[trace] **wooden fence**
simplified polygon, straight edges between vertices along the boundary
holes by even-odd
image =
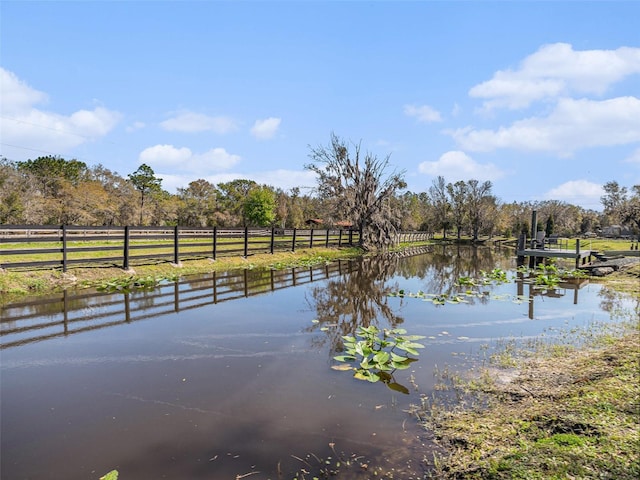
[[[119,266],[126,270],[132,265],[141,261],[162,260],[179,264],[181,260],[203,258],[216,259],[223,256],[248,256],[253,254],[309,248],[316,246],[335,246],[339,247],[357,244],[359,240],[359,232],[338,230],[290,229],[237,229],[166,227],[86,227],[61,225],[63,226],[0,226],[0,268],[62,267],[65,272],[70,265],[106,264]],[[15,248],[22,245],[26,248]]]
[[[117,266],[126,270],[135,264],[149,263],[153,261],[168,261],[178,265],[182,260],[207,258],[216,259],[223,256],[243,256],[280,251],[294,251],[298,248],[331,247],[341,247],[359,245],[360,233],[355,230],[329,229],[249,229],[225,229],[214,227],[193,228],[185,227],[143,227],[135,226],[111,227],[4,225],[0,225],[0,268],[6,269],[29,268],[61,268],[64,272],[71,266]],[[423,232],[403,232],[398,236],[401,242],[415,242],[427,240],[429,236]]]

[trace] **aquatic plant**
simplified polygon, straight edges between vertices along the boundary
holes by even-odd
[[[509,279],[505,270],[498,268],[494,268],[489,272],[481,271],[481,276],[482,274],[483,279],[487,280],[491,282],[500,284],[509,282]]]
[[[180,275],[168,275],[170,276],[158,277],[151,276],[141,277],[132,276],[124,278],[121,278],[106,282],[96,287],[98,291],[114,292],[119,291],[126,293],[135,290],[155,289],[162,281],[177,281]]]
[[[345,354],[336,356],[333,359],[344,363],[331,367],[337,370],[353,371],[355,378],[368,381],[373,383],[381,381],[393,390],[408,394],[408,389],[394,381],[393,372],[409,368],[410,364],[418,360],[409,355],[419,356],[418,350],[425,346],[415,341],[426,337],[417,335],[408,335],[405,329],[379,329],[375,326],[364,327],[360,326],[354,336],[342,336]]]

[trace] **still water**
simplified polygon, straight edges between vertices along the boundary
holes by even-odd
[[[394,472],[394,478],[423,478],[423,457],[430,458],[433,446],[429,435],[407,410],[434,391],[436,369],[464,370],[488,356],[504,339],[553,338],[594,324],[616,322],[634,308],[630,302],[590,283],[566,284],[542,294],[516,282],[482,287],[486,294],[467,303],[437,305],[424,299],[389,296],[395,292],[454,293],[459,277],[479,277],[480,272],[500,268],[516,278],[513,252],[471,247],[432,247],[405,256],[389,255],[284,271],[240,271],[188,278],[147,291],[117,292],[78,291],[6,305],[1,312],[1,478],[6,479],[96,479],[115,468],[123,479],[285,479],[318,474],[326,459],[342,462],[339,478],[371,478],[374,471]],[[394,374],[395,380],[409,389],[409,394],[398,393],[381,384],[355,380],[350,373],[332,370],[333,356],[341,351],[341,335],[353,334],[358,326],[402,327],[411,335],[423,335],[425,348],[411,368]]]

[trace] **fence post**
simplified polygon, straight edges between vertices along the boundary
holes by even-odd
[[[179,266],[179,228],[176,224],[176,226],[174,226],[174,264]]]
[[[129,232],[130,227],[128,225],[124,227],[124,240],[123,263],[123,269],[125,270],[129,270],[129,244],[130,230]]]
[[[244,257],[247,258],[248,256],[248,227],[245,226],[244,235]]]
[[[329,246],[329,236],[330,232],[329,228],[327,228],[326,233],[326,237],[325,248],[328,248]]]
[[[352,246],[353,244],[353,230],[351,229],[349,229],[349,245]]]
[[[213,260],[216,260],[217,252],[217,226],[214,226],[213,229],[213,250],[212,252],[213,256]]]
[[[314,230],[312,227],[310,230],[310,240],[309,247],[310,249],[313,248],[313,240]]]
[[[292,248],[292,252],[295,252],[296,236],[297,229],[295,227],[293,230]]]
[[[66,225],[62,225],[62,262],[63,272],[67,272],[67,244],[66,229]]]
[[[271,231],[270,249],[270,253],[273,254],[274,252],[274,246],[275,228],[276,227],[272,226]]]
[[[339,231],[338,246],[340,248],[341,248],[342,242],[342,233],[343,231],[340,227]]]

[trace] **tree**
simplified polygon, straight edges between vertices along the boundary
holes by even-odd
[[[217,200],[219,193],[215,186],[206,180],[199,179],[189,183],[188,188],[177,188],[177,195],[181,203],[177,211],[178,219],[178,224],[186,226],[209,226],[215,224],[215,216],[217,205]]]
[[[304,196],[300,196],[300,187],[295,187],[290,190],[290,201],[287,226],[295,228],[303,226],[305,221],[304,215],[305,211],[305,204],[308,199]],[[309,217],[312,218],[316,218],[316,214]]]
[[[632,189],[633,191],[632,197],[625,201],[621,209],[621,218],[623,223],[631,225],[637,234],[640,232],[640,185],[634,185]]]
[[[345,141],[332,133],[329,146],[312,148],[309,156],[312,162],[304,167],[318,175],[318,192],[334,216],[349,220],[361,230],[361,246],[366,250],[383,248],[394,243],[399,222],[398,213],[391,210],[388,204],[397,191],[406,187],[402,173],[393,172],[388,176],[384,175],[389,165],[389,155],[381,160],[369,153],[362,153],[360,144],[353,144],[351,152]]]
[[[407,192],[393,200],[393,208],[399,210],[401,213],[401,230],[419,230],[424,223],[427,215],[426,211],[428,207],[423,203],[423,199],[418,194],[411,192]]]
[[[244,215],[249,225],[261,226],[262,227],[272,225],[276,218],[275,212],[276,200],[275,192],[271,188],[264,186],[260,186],[250,190],[244,204]]]
[[[603,187],[605,194],[601,198],[601,202],[604,208],[604,212],[609,218],[609,223],[614,224],[620,222],[621,210],[626,199],[627,191],[626,187],[621,187],[617,181],[608,181]]]
[[[145,198],[154,193],[159,193],[161,190],[161,179],[156,177],[152,168],[146,164],[142,164],[134,173],[128,175],[129,179],[134,186],[141,194],[140,209],[140,225],[143,225],[143,214],[145,202]]]
[[[0,159],[0,224],[15,224],[24,223],[23,217],[24,209],[23,200],[29,197],[23,193],[27,189],[29,183],[22,178],[16,170],[15,165],[4,157]]]
[[[451,224],[451,205],[449,202],[447,194],[446,181],[443,176],[439,176],[433,180],[432,184],[429,188],[429,196],[433,205],[434,219],[438,227],[442,229],[443,233],[443,239],[446,239],[446,233]]]
[[[99,164],[90,169],[90,179],[99,183],[106,194],[106,200],[96,207],[95,213],[98,225],[130,225],[134,223],[136,215],[135,206],[137,203],[137,192],[131,181]]]
[[[549,215],[546,220],[545,233],[547,237],[551,236],[554,232],[554,220],[553,215]]]
[[[468,218],[467,205],[467,199],[468,191],[467,184],[463,181],[458,181],[454,184],[447,184],[447,190],[450,200],[453,224],[456,228],[457,232],[457,239],[460,240],[461,236],[461,232]]]
[[[481,183],[478,180],[472,179],[467,182],[468,194],[468,213],[474,242],[478,240],[479,231],[488,216],[487,209],[483,208],[490,199],[496,200],[491,197],[492,183],[488,181]]]
[[[64,187],[64,181],[68,182],[75,186],[85,177],[88,171],[87,167],[85,163],[77,160],[66,160],[57,156],[44,156],[39,157],[34,160],[21,161],[16,163],[18,170],[22,172],[28,172],[37,183],[41,192],[45,196],[57,196],[59,190]]]
[[[217,187],[222,194],[220,200],[222,205],[228,216],[226,223],[229,226],[247,225],[247,221],[244,208],[246,200],[251,190],[259,186],[254,180],[241,179],[237,179],[232,181],[218,184]]]

